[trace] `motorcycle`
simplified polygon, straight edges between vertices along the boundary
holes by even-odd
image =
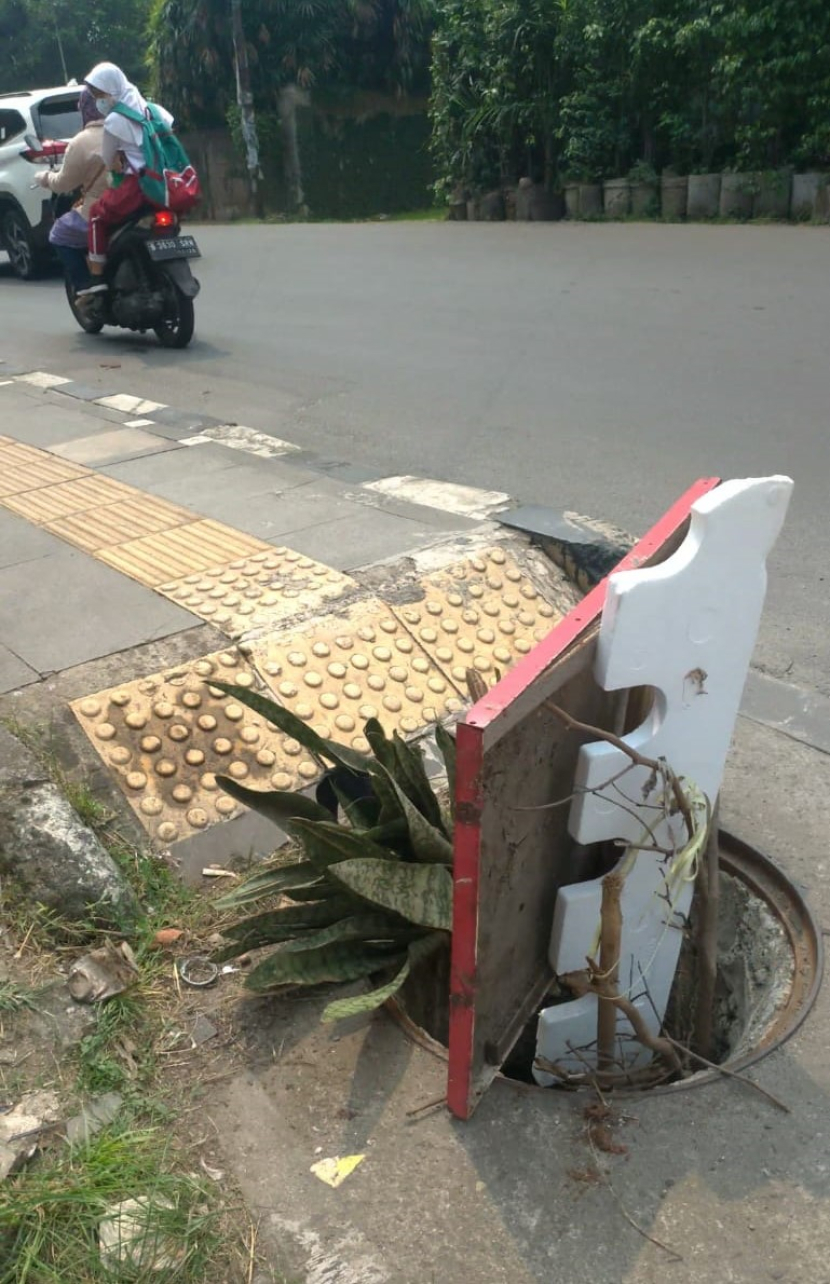
[[[190,261],[201,256],[194,236],[182,233],[178,217],[168,209],[150,209],[139,212],[116,230],[111,238],[103,280],[109,287],[107,291],[77,299],[73,285],[66,280],[67,301],[77,322],[87,334],[98,334],[106,324],[144,333],[152,328],[163,347],[178,349],[186,347],[192,338],[195,324],[194,301],[201,286],[191,273]]]

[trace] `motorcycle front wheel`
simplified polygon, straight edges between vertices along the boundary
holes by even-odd
[[[67,279],[64,284],[70,309],[79,326],[88,334],[97,334],[103,329],[104,321],[97,315],[88,313],[86,309],[94,304],[77,304],[74,288]]]
[[[162,346],[172,349],[181,349],[187,346],[193,337],[195,325],[195,313],[193,300],[184,295],[171,281],[165,293],[167,308],[163,322],[153,328]]]

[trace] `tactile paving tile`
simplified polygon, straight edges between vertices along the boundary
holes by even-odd
[[[157,586],[157,591],[233,638],[256,634],[312,610],[319,611],[324,604],[360,590],[356,582],[344,574],[286,547],[266,546],[249,557],[239,559]]]
[[[299,717],[307,721],[322,735],[364,751],[369,748],[362,733],[362,723],[376,716],[389,734],[394,729],[408,735],[462,709],[461,693],[447,678],[380,599],[368,599],[315,622],[301,633],[266,637],[251,645],[250,658],[279,701]]]
[[[432,659],[453,682],[466,691],[465,672],[471,667],[482,674],[489,685],[543,639],[570,608],[571,602],[563,602],[561,610],[547,601],[509,553],[497,547],[429,575],[420,582],[425,596],[421,602],[390,608]]]
[[[28,520],[40,525],[59,520],[66,516],[121,501],[140,497],[141,493],[126,485],[111,478],[90,474],[77,480],[49,486],[26,494],[3,499],[2,504]]]
[[[235,650],[208,655],[193,663],[74,701],[70,707],[105,764],[112,770],[135,813],[151,837],[164,846],[191,836],[211,825],[239,814],[243,809],[217,786],[215,776],[223,773],[256,788],[301,788],[318,776],[318,769],[296,741],[284,736],[252,711],[209,685],[211,677],[255,689],[261,685],[247,662]]]
[[[54,456],[15,444],[0,447],[0,496],[17,495],[89,475],[89,469],[57,460]]]
[[[158,533],[99,550],[97,556],[119,571],[149,587],[156,588],[171,580],[206,571],[215,566],[270,551],[269,545],[223,524],[211,520],[201,519]]]
[[[76,546],[91,552],[132,541],[144,535],[169,530],[193,521],[193,514],[169,502],[139,494],[136,498],[70,515],[57,521],[45,523],[45,529]]]

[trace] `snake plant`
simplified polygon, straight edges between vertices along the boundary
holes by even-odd
[[[213,957],[223,962],[255,949],[275,946],[250,972],[245,985],[260,994],[284,987],[349,981],[393,973],[392,979],[366,993],[335,1000],[323,1012],[323,1020],[334,1020],[375,1009],[401,988],[414,965],[449,940],[452,914],[452,842],[455,740],[440,724],[435,735],[449,779],[449,803],[445,811],[430,784],[420,748],[394,733],[390,739],[376,719],[368,720],[363,731],[371,753],[362,753],[322,737],[289,710],[246,688],[214,683],[304,747],[325,772],[314,799],[295,791],[253,790],[228,777],[217,776],[218,784],[233,798],[279,824],[302,851],[299,860],[263,867],[218,902],[219,908],[239,908],[281,896],[282,904],[244,917],[223,930],[229,942]]]

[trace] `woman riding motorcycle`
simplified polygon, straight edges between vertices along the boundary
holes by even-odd
[[[80,190],[80,197],[73,208],[56,220],[51,229],[49,239],[63,264],[66,275],[77,291],[92,284],[86,261],[89,216],[92,205],[107,188],[107,169],[102,158],[103,122],[94,97],[86,87],[81,92],[78,104],[83,124],[82,130],[70,141],[59,169],[41,171],[35,181],[42,187],[56,194],[67,194]]]
[[[104,117],[102,156],[105,165],[113,174],[112,185],[97,200],[90,211],[88,241],[88,262],[94,281],[79,293],[79,297],[108,290],[103,278],[111,229],[148,204],[139,186],[139,177],[144,168],[143,131],[140,125],[113,111],[115,105],[122,105],[143,116],[147,108],[146,101],[117,65],[105,62],[97,65],[87,76],[85,83],[96,100],[98,110]],[[164,124],[172,127],[173,117],[160,106],[158,112]]]

